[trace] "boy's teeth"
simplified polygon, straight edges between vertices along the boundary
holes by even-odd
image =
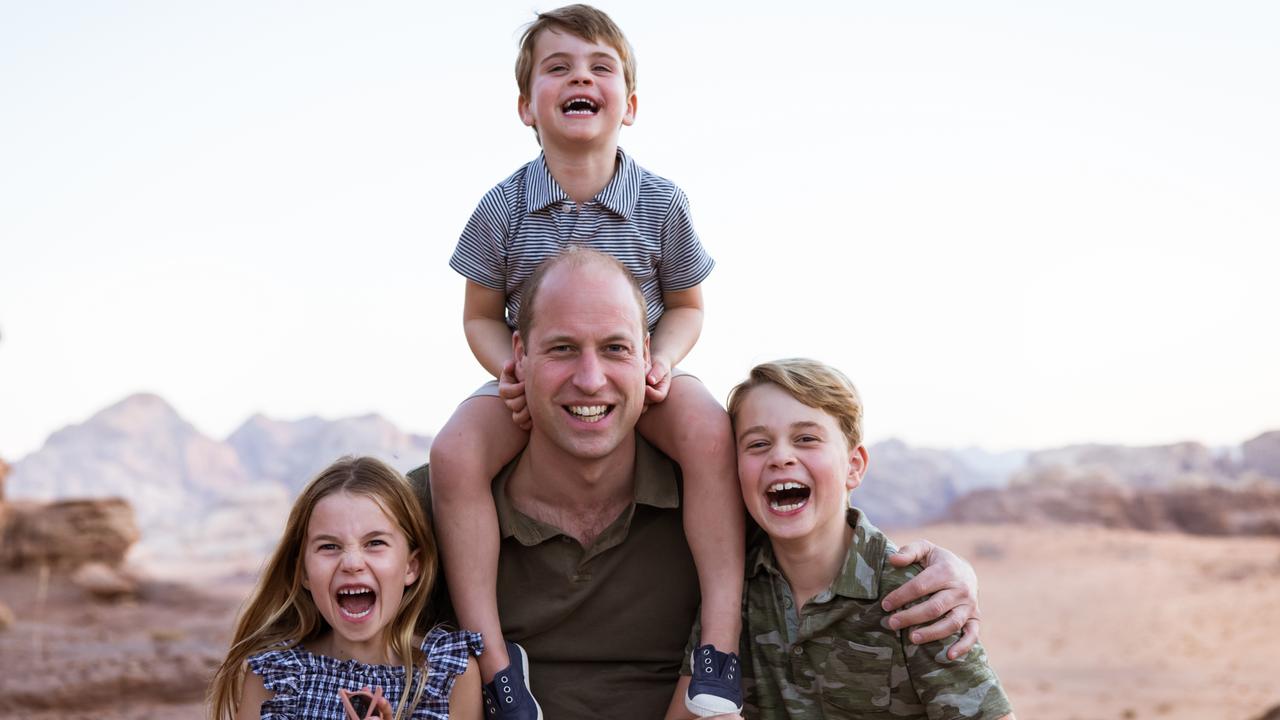
[[[788,504],[779,504],[773,501],[769,502],[772,508],[779,511],[786,512],[803,507],[807,501],[803,500],[797,502]]]
[[[798,489],[804,489],[805,486],[793,481],[788,481],[786,482],[782,482],[774,483],[768,488],[768,492],[777,492],[785,490]]]

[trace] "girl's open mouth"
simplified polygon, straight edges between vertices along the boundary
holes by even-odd
[[[370,587],[359,585],[340,587],[336,594],[336,603],[343,617],[350,620],[359,620],[365,618],[371,613],[376,601],[376,592]]]

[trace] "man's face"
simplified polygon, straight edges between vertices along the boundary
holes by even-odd
[[[649,366],[648,339],[633,290],[618,269],[597,262],[574,266],[566,263],[547,274],[537,295],[536,317],[527,338],[516,336],[516,357],[523,371],[524,387],[532,422],[531,444],[541,437],[574,458],[601,459],[613,452],[633,431],[643,407],[646,374]]]

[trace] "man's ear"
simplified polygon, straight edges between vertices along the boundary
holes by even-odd
[[[420,554],[418,550],[414,550],[410,555],[408,559],[408,565],[404,583],[406,587],[413,584],[418,577],[421,568],[420,559]]]
[[[651,334],[646,331],[644,336],[643,347],[644,369],[645,367],[646,376],[652,367],[652,363],[650,351],[650,344]]]
[[[526,352],[520,332],[517,330],[512,333],[512,342],[513,358],[517,365],[523,361]]]
[[[847,490],[852,490],[858,487],[861,483],[866,471],[870,459],[864,445],[860,445],[850,451],[849,464],[849,473],[846,483]]]

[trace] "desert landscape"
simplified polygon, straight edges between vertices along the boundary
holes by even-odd
[[[923,536],[968,557],[978,571],[982,585],[983,641],[1013,700],[1019,717],[1050,720],[1280,718],[1280,687],[1272,664],[1280,635],[1280,481],[1273,478],[1280,435],[1272,432],[1223,453],[1187,443],[1163,448],[1120,448],[1105,445],[1052,450],[1010,459],[879,444],[871,453],[883,459],[865,487],[871,517],[899,543]],[[289,497],[251,469],[255,463],[282,477],[295,477],[294,464],[311,453],[375,452],[402,463],[430,440],[405,438],[371,418],[286,423],[255,417],[242,428],[240,443],[252,453],[169,429],[161,433],[155,422],[184,424],[176,413],[152,396],[109,408],[14,466],[7,479],[0,478],[0,718],[132,718],[144,715],[177,720],[203,718],[205,686],[225,649],[237,609],[280,519],[263,509],[237,525],[234,506],[218,506],[218,489],[201,482],[200,459],[218,458],[220,472],[241,488],[243,483],[259,483],[262,497]],[[143,489],[165,484],[164,476],[143,476],[143,468],[168,473],[167,489],[185,517],[204,517],[207,522],[175,530],[162,508],[143,504],[143,512],[129,498]],[[99,489],[109,497],[78,499],[56,486],[55,477],[89,488],[89,474],[108,480]],[[178,437],[179,449],[131,443],[130,432],[141,438]],[[87,449],[95,437],[108,436],[111,444]],[[273,440],[245,443],[246,432]],[[60,450],[76,439],[74,459]]]

